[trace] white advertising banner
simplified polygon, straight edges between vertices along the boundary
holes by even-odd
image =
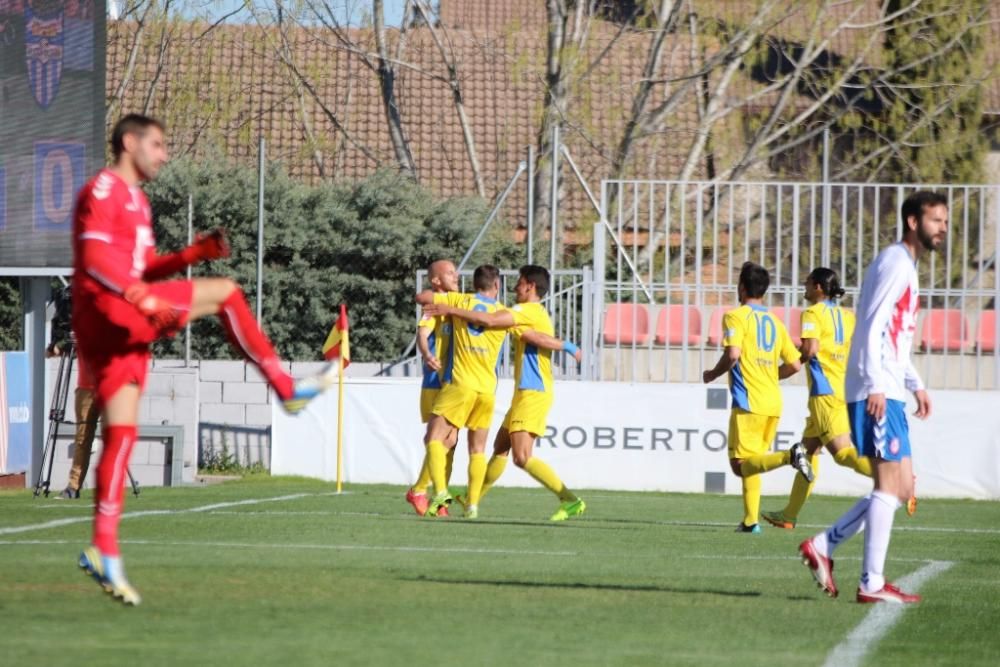
[[[708,386],[681,384],[632,384],[601,382],[557,382],[547,435],[536,442],[536,454],[552,465],[570,488],[691,492],[723,488],[726,493],[740,493],[740,480],[730,472],[726,452],[729,409],[708,409]],[[918,495],[927,497],[1000,498],[1000,395],[996,392],[940,391],[932,394],[934,413],[928,421],[910,420]],[[358,378],[345,381],[344,482],[412,484],[422,463],[424,426],[419,420],[419,381],[414,379]],[[316,399],[302,414],[292,417],[273,405],[272,473],[336,479],[337,393],[335,389]],[[837,465],[828,454],[822,455],[816,493],[859,495],[871,488],[871,481]],[[784,389],[785,406],[774,448],[784,450],[799,439],[806,415],[807,394],[804,386]],[[763,475],[763,494],[787,494],[795,472],[785,467]],[[512,381],[500,381],[491,438],[502,421],[513,391]],[[499,485],[532,486],[536,482],[511,464]],[[466,446],[461,437],[452,484],[465,484]]]

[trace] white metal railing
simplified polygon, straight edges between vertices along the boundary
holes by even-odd
[[[916,362],[930,387],[997,388],[1000,375],[1000,312],[995,308],[1000,282],[994,263],[1000,240],[1000,188],[993,186],[845,184],[766,182],[730,183],[620,180],[601,183],[602,221],[595,226],[592,360],[587,377],[633,381],[700,381],[701,371],[714,365],[719,351],[711,328],[714,313],[736,306],[736,281],[743,261],[759,262],[772,273],[768,304],[787,309],[780,313],[791,330],[797,328],[792,308],[805,308],[802,284],[811,269],[824,265],[837,271],[847,292],[844,305],[851,306],[867,266],[881,249],[899,239],[902,226],[898,208],[905,197],[920,188],[945,192],[949,199],[950,222],[946,247],[920,260],[921,315],[918,321]],[[615,320],[612,310],[622,311],[621,304],[636,304],[624,309],[632,321]],[[644,316],[647,321],[645,338],[637,331]],[[657,324],[669,335],[657,339]],[[696,337],[690,320],[700,319]],[[685,334],[679,339],[668,334],[678,329]]]

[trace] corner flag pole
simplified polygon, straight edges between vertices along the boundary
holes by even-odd
[[[339,358],[338,393],[338,409],[337,432],[337,471],[336,475],[337,483],[337,488],[336,490],[338,494],[342,492],[343,454],[343,423],[344,401],[344,357],[342,353]]]
[[[344,375],[345,369],[350,363],[349,326],[346,305],[341,303],[339,314],[324,344],[323,349],[324,358],[331,361],[334,357],[338,358],[339,373],[338,378],[337,451],[336,492],[341,494],[343,479],[343,423],[344,401]]]

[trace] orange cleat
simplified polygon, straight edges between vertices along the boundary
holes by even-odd
[[[408,503],[412,505],[414,509],[419,516],[425,515],[428,509],[429,501],[426,493],[415,493],[412,488],[407,491],[405,498]]]

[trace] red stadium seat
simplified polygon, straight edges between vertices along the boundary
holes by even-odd
[[[979,315],[977,326],[975,343],[979,351],[983,353],[994,353],[996,350],[995,340],[996,326],[996,315],[994,310],[984,310]]]
[[[657,319],[655,341],[657,345],[681,346],[686,344],[690,346],[699,345],[701,341],[701,314],[697,307],[672,304],[663,307],[660,311]],[[687,319],[687,326],[685,329],[685,315]]]
[[[776,307],[771,309],[772,313],[780,319],[784,323],[789,334],[795,346],[798,347],[801,345],[801,316],[804,308],[796,307]]]
[[[707,342],[709,346],[714,347],[720,346],[723,338],[723,332],[722,327],[723,317],[725,313],[732,309],[731,307],[717,306],[712,312],[709,322],[709,326],[707,334]]]
[[[616,345],[644,345],[649,339],[649,314],[646,306],[639,304],[621,303],[619,304],[608,304],[604,319],[603,338],[605,344]]]
[[[955,309],[929,309],[925,315],[921,329],[921,335],[920,350],[935,352],[947,351],[952,352],[961,352],[969,343],[969,329],[967,321],[961,310]]]

